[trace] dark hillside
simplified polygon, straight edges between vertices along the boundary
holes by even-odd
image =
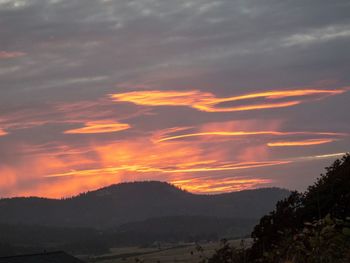
[[[0,200],[0,223],[19,224],[29,224],[53,226],[57,226],[106,228],[116,226],[124,223],[143,220],[154,217],[175,216],[205,216],[235,218],[258,218],[268,211],[272,209],[275,203],[289,194],[287,190],[275,188],[258,189],[215,195],[197,195],[182,190],[167,183],[157,182],[137,182],[135,183],[124,183],[107,187],[71,198],[62,200],[58,200],[39,198],[16,198]]]

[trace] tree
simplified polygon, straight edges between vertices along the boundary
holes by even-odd
[[[326,174],[322,174],[315,184],[309,187],[305,193],[292,192],[289,197],[277,203],[275,210],[264,216],[260,220],[259,224],[255,226],[252,235],[254,242],[251,248],[245,251],[248,256],[250,262],[273,263],[287,262],[310,263],[343,263],[350,262],[350,155],[346,154],[343,158],[334,162],[331,166],[326,168]],[[208,262],[214,263],[218,262],[223,263],[244,263],[246,258],[238,257],[239,253],[227,244],[220,248]]]

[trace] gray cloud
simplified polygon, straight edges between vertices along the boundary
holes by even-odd
[[[333,89],[349,86],[350,54],[348,50],[350,43],[350,4],[348,0],[340,1],[312,0],[308,1],[250,0],[224,0],[220,1],[198,0],[142,0],[137,1],[89,0],[0,0],[0,130],[10,131],[8,135],[0,136],[0,156],[4,157],[4,165],[11,167],[16,154],[5,150],[19,144],[43,144],[53,141],[60,143],[74,145],[76,140],[61,133],[70,128],[83,125],[88,119],[121,121],[132,124],[130,131],[101,137],[86,136],[81,139],[87,144],[94,140],[103,142],[150,136],[155,130],[185,126],[197,126],[212,122],[223,122],[260,119],[283,122],[279,128],[289,130],[310,130],[350,132],[350,126],[346,121],[350,97],[349,93],[288,108],[232,113],[204,113],[181,107],[146,107],[108,101],[108,94],[128,92],[135,90],[198,90],[211,92],[217,96],[231,96],[276,89],[290,89],[307,87]],[[343,144],[313,148],[317,153],[344,151],[349,147],[349,139],[344,139]],[[83,102],[96,103],[89,109],[71,108],[67,106]],[[291,175],[284,181],[283,186],[300,187]],[[269,158],[278,157],[281,150],[271,150]],[[294,155],[295,150],[286,150],[285,157]],[[59,105],[66,105],[68,112],[58,110]],[[25,129],[15,129],[14,125],[26,125]],[[305,163],[305,171],[310,171],[309,164]]]

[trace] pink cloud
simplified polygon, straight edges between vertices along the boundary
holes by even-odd
[[[4,59],[15,58],[19,57],[27,55],[26,54],[26,53],[18,51],[0,51],[0,59]]]

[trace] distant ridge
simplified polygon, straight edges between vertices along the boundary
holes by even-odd
[[[58,226],[71,226],[102,228],[112,227],[125,223],[144,220],[155,217],[178,216],[210,216],[230,218],[243,218],[256,219],[272,209],[277,201],[285,197],[289,194],[288,190],[277,188],[265,188],[213,195],[200,195],[191,193],[164,182],[150,181],[117,184],[81,194],[74,197],[60,200],[34,197],[26,198],[21,197],[0,199],[0,223]]]

